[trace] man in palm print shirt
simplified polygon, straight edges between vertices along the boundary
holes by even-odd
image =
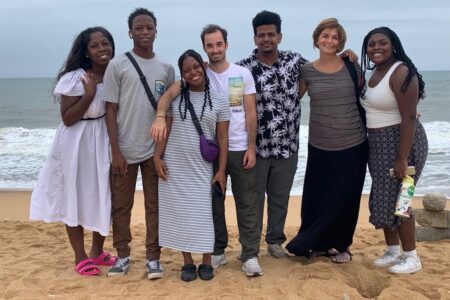
[[[268,245],[267,250],[269,255],[280,258],[289,256],[281,245],[286,241],[284,230],[290,192],[297,166],[299,143],[300,107],[299,88],[300,70],[306,61],[300,54],[287,51],[278,50],[278,45],[282,40],[280,15],[272,12],[262,11],[256,15],[253,20],[254,40],[257,47],[249,57],[236,63],[250,69],[255,81],[257,94],[258,131],[257,136],[257,161],[256,165],[257,181],[257,199],[259,207],[259,230],[262,230],[265,193],[267,193],[268,211],[267,231],[265,239]]]

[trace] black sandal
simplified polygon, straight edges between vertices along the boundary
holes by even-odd
[[[181,280],[186,281],[184,282],[189,282],[197,279],[196,266],[193,264],[187,264],[183,266],[181,270],[181,274],[180,276]]]
[[[205,280],[211,280],[214,276],[214,270],[212,266],[207,264],[200,264],[197,272],[200,279]]]

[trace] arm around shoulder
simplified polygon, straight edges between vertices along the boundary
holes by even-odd
[[[181,88],[181,82],[182,81],[178,80],[169,87],[163,95],[159,98],[156,116],[155,120],[153,122],[149,132],[150,137],[156,142],[160,142],[167,137],[166,113],[174,99],[180,94]]]

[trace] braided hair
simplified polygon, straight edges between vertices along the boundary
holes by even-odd
[[[392,46],[393,50],[392,50],[394,57],[398,60],[403,62],[408,68],[408,73],[401,87],[401,91],[405,93],[413,77],[416,76],[418,77],[419,85],[419,92],[418,99],[425,99],[425,92],[424,90],[425,84],[422,78],[422,75],[418,73],[417,69],[411,60],[406,54],[403,47],[401,42],[398,36],[394,31],[387,27],[380,27],[372,30],[365,36],[362,47],[361,58],[362,56],[361,71],[362,77],[365,82],[365,74],[367,70],[371,70],[375,69],[375,64],[371,63],[369,58],[367,54],[367,48],[369,39],[375,34],[379,33],[384,35],[390,39]],[[361,97],[364,99],[366,88],[364,83],[362,90]]]
[[[180,56],[178,60],[178,64],[181,76],[183,73],[183,62],[187,57],[191,57],[197,61],[201,66],[203,70],[204,76],[204,84],[205,82],[204,91],[204,101],[200,118],[201,120],[203,117],[205,108],[208,103],[211,111],[212,109],[212,103],[210,95],[210,84],[209,79],[206,73],[206,69],[202,58],[200,54],[193,50],[189,49]],[[189,102],[190,102],[189,84],[183,80],[181,80],[181,90],[180,95],[179,110],[182,121],[183,119],[185,121]]]

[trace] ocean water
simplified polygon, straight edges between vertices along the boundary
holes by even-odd
[[[60,122],[59,105],[51,99],[51,94],[53,79],[45,78],[34,78],[30,79],[0,79],[0,190],[31,190],[35,185],[39,172],[48,154],[57,127]],[[450,94],[450,71],[430,71],[422,73],[426,84],[427,98],[420,102],[418,109],[429,140],[429,153],[426,165],[416,190],[416,194],[422,195],[426,193],[435,191],[443,193],[449,198],[450,194],[450,107],[448,98]],[[308,131],[309,100],[306,96],[302,101],[302,116],[300,134],[300,141],[299,162],[291,195],[301,195],[306,162]],[[364,194],[369,192],[371,183],[370,176],[367,172],[364,190]],[[139,181],[137,189],[142,189]]]

